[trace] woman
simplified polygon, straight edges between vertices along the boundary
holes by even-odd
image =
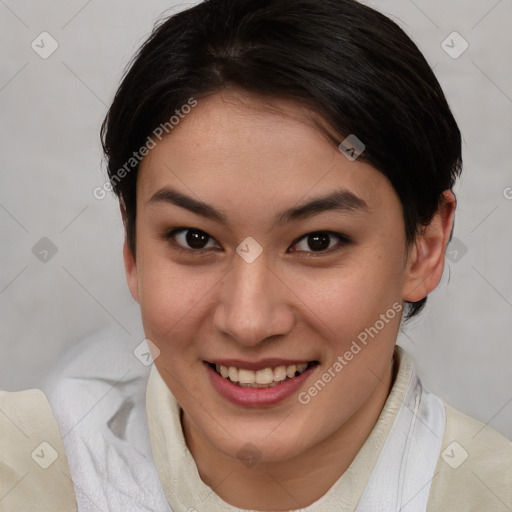
[[[111,187],[118,196],[125,230],[124,259],[128,286],[139,306],[153,364],[148,381],[128,375],[102,395],[102,383],[88,383],[88,391],[102,402],[92,415],[85,401],[77,403],[73,382],[58,386],[44,412],[58,452],[68,454],[61,459],[62,492],[51,494],[56,499],[76,498],[78,510],[269,511],[370,511],[509,510],[512,506],[512,444],[502,435],[451,407],[421,384],[410,358],[395,342],[402,320],[418,314],[442,277],[446,248],[452,233],[456,201],[452,189],[461,167],[461,135],[436,78],[418,49],[398,26],[380,13],[352,0],[262,0],[209,0],[176,14],[158,26],[130,64],[101,130]],[[33,457],[45,458],[49,448],[44,444]]]

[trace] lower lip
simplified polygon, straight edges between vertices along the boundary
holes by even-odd
[[[247,407],[261,407],[274,405],[282,401],[297,391],[315,370],[318,365],[314,365],[306,369],[303,373],[296,377],[286,380],[280,384],[267,388],[254,388],[242,387],[221,376],[207,363],[203,363],[207,369],[210,380],[214,388],[225,398],[235,404]]]

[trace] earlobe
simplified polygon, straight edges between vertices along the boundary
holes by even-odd
[[[418,302],[424,298],[437,287],[442,277],[444,266],[446,248],[451,238],[456,203],[456,199],[452,191],[445,191],[438,211],[428,226],[424,227],[418,236],[410,252],[407,264],[406,275],[403,291],[403,300],[411,302]]]

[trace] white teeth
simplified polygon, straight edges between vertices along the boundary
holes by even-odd
[[[238,382],[238,374],[239,372],[237,368],[235,367],[231,367],[231,365],[228,369],[228,375],[229,379],[233,382]]]
[[[242,369],[238,369],[238,381],[242,384],[250,384],[255,383],[255,372],[250,370]],[[259,382],[257,383],[261,383],[263,382]]]
[[[243,387],[271,387],[282,382],[288,378],[294,378],[297,372],[302,373],[307,367],[309,363],[301,363],[301,364],[286,366],[282,365],[272,369],[269,367],[255,371],[242,368],[232,367],[227,367],[223,365],[215,365],[216,370],[222,377],[227,378],[233,382],[238,383]]]
[[[285,380],[287,376],[286,371],[286,366],[282,365],[277,367],[276,367],[273,372],[274,376],[272,380],[280,382]]]
[[[296,370],[296,365],[291,365],[286,368],[286,374],[288,378],[291,378],[295,376]]]
[[[250,372],[254,374],[255,374],[255,382],[259,384],[270,384],[274,379],[274,373],[272,369],[270,368],[264,368],[266,369],[259,370],[255,372]]]

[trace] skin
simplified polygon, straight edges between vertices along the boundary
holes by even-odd
[[[394,382],[393,353],[402,314],[397,314],[307,406],[299,403],[296,393],[274,406],[251,408],[231,404],[212,387],[202,361],[221,357],[255,361],[276,356],[290,360],[317,360],[320,364],[299,391],[306,391],[350,346],[354,339],[396,303],[421,300],[438,285],[443,272],[445,251],[452,228],[456,198],[447,190],[438,213],[412,246],[407,246],[401,203],[390,182],[378,170],[359,160],[350,161],[307,120],[306,109],[288,100],[264,100],[241,92],[224,91],[203,99],[141,162],[137,184],[136,259],[125,242],[124,256],[127,281],[132,295],[140,305],[145,334],[161,351],[154,364],[183,409],[182,423],[186,442],[195,460],[201,479],[224,500],[240,509],[287,510],[308,506],[322,496],[348,468],[374,427]],[[369,205],[366,211],[328,211],[280,226],[272,224],[275,213],[342,188],[353,192]],[[173,204],[149,200],[162,187],[169,187],[221,210],[229,220],[226,226]],[[346,245],[333,235],[327,250],[314,251],[305,235],[320,231],[343,233],[352,239]],[[205,249],[193,249],[186,243],[185,232],[168,239],[164,234],[182,226],[206,232]],[[250,235],[264,250],[254,262],[248,264],[235,250]],[[249,442],[256,446],[260,460],[248,468],[236,455]],[[180,252],[179,246],[197,253]]]

